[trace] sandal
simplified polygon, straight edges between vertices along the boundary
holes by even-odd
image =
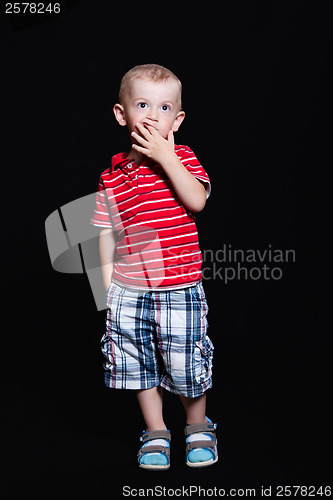
[[[217,424],[212,423],[208,418],[206,423],[190,425],[185,427],[186,445],[186,464],[190,467],[206,467],[212,465],[218,461],[216,432]],[[197,437],[194,435],[199,434]]]
[[[171,433],[167,430],[157,430],[155,431],[144,431],[140,439],[142,445],[138,452],[137,456],[139,467],[151,470],[167,470],[170,466],[170,447]]]

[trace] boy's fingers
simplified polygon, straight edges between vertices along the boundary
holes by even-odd
[[[168,141],[169,141],[174,144],[174,135],[172,130],[170,130],[168,134]]]
[[[132,147],[139,152],[144,153],[142,154],[146,154],[147,152],[147,150],[143,147],[140,146],[136,144],[133,144]]]
[[[143,136],[144,136],[147,140],[150,134],[151,136],[151,133],[149,129],[148,130],[148,125],[143,126],[141,123],[137,123],[136,126],[137,128]]]
[[[134,131],[131,134],[138,142],[144,145],[144,144],[148,144],[148,141],[143,137]]]
[[[155,135],[153,134],[157,133],[157,131],[155,127],[151,125],[147,124],[143,127],[148,130],[151,135]]]

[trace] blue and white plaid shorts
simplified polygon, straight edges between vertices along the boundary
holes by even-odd
[[[145,389],[161,386],[171,392],[193,398],[201,395],[212,386],[212,371],[213,345],[206,333],[208,325],[207,318],[208,307],[202,283],[183,289],[167,291],[151,291],[147,292],[130,290],[112,282],[107,294],[107,305],[106,332],[101,340],[101,346],[104,357],[105,383],[109,388],[132,389]]]

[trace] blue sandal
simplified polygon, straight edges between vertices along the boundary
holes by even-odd
[[[140,439],[142,445],[138,452],[137,456],[139,467],[150,470],[166,470],[170,468],[170,449],[171,433],[167,430],[157,430],[155,431],[144,431]]]
[[[212,423],[208,418],[206,423],[190,425],[185,427],[186,445],[186,464],[190,467],[206,467],[212,465],[218,461],[216,432],[217,424]]]

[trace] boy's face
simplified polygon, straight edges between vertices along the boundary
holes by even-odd
[[[149,125],[155,128],[164,139],[166,139],[170,130],[177,131],[185,116],[184,112],[180,110],[180,92],[179,87],[176,81],[170,78],[165,82],[154,82],[144,78],[138,78],[132,82],[125,96],[122,104],[116,104],[113,110],[119,124],[123,126],[127,125],[131,135],[131,131],[139,132],[135,124],[139,123],[145,126]]]

